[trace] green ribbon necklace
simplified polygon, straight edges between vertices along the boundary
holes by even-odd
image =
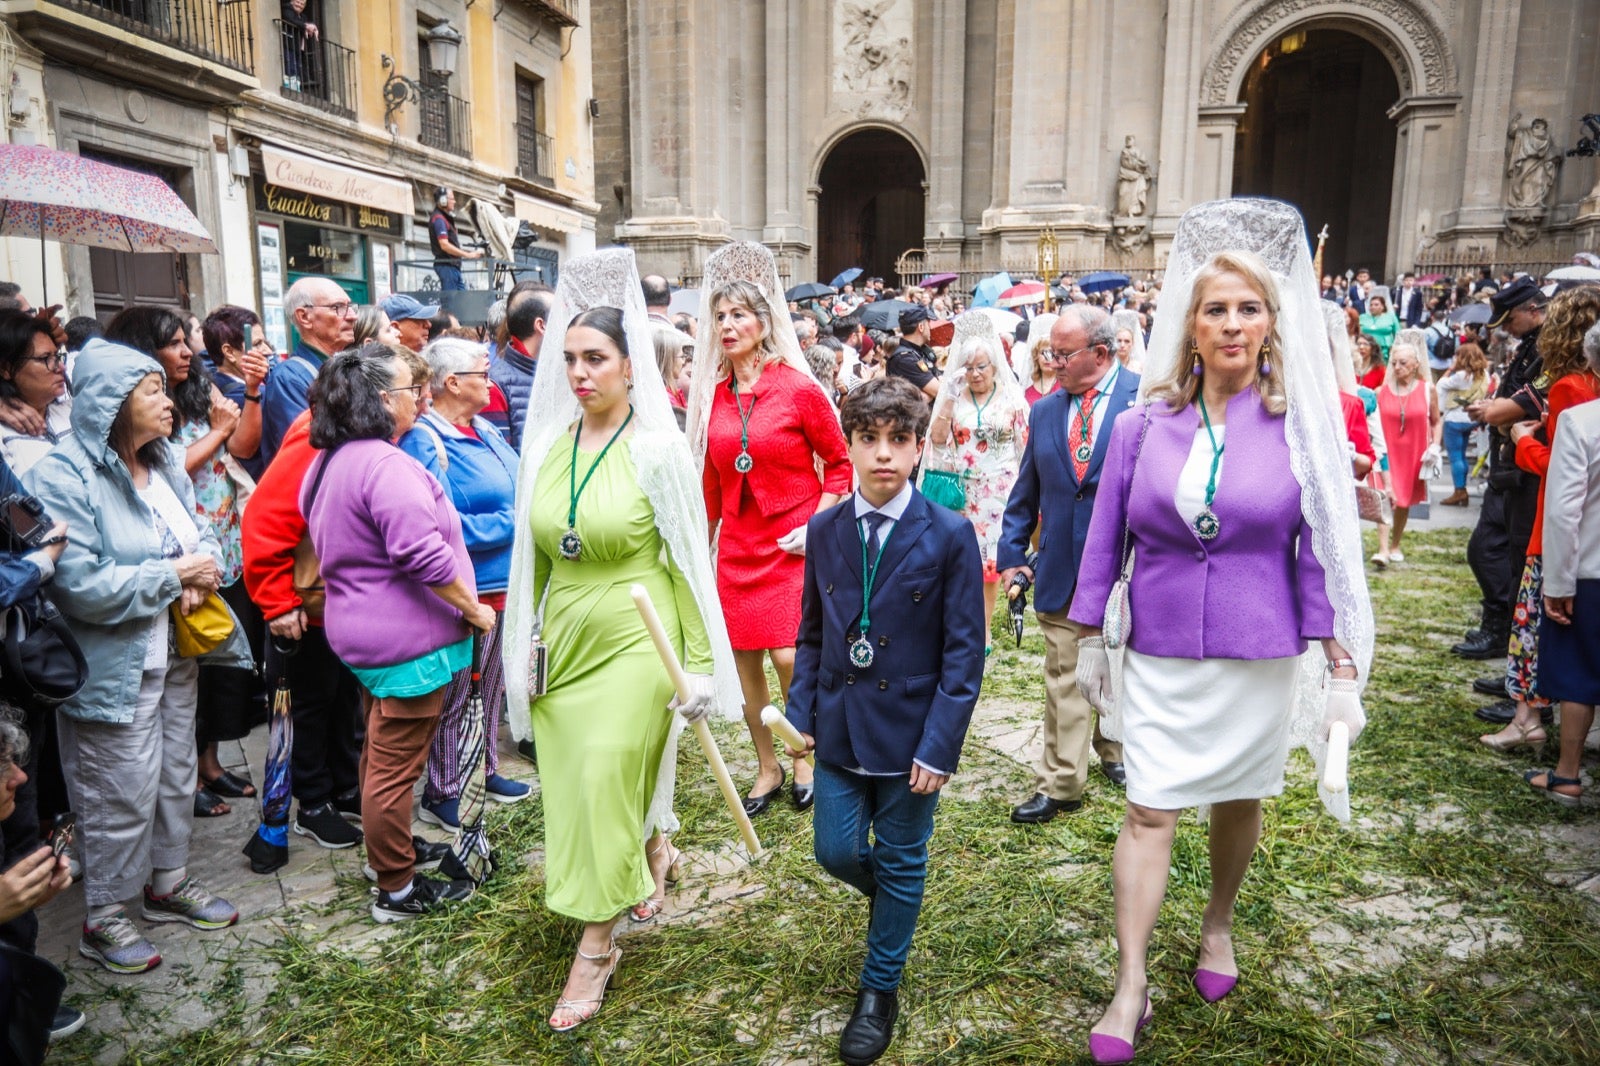
[[[868,533],[862,531],[862,520],[857,518],[856,523],[861,544],[863,581],[862,609],[858,629],[858,636],[849,648],[849,658],[853,665],[861,669],[869,668],[874,660],[874,653],[869,639],[870,619],[870,599],[874,589],[878,568],[881,563],[888,540],[899,523],[895,522],[881,537],[877,555],[868,567]]]
[[[630,403],[628,414],[618,429],[614,432],[588,470],[581,483],[577,482],[576,475],[577,457],[582,430],[582,417],[580,416],[573,440],[573,449],[569,466],[569,486],[570,502],[567,520],[567,530],[559,540],[559,551],[564,559],[575,561],[581,557],[583,546],[582,540],[575,528],[576,515],[581,494],[610,449],[631,422],[635,410]]]
[[[1210,422],[1206,404],[1202,395],[1198,398],[1205,427],[1213,452],[1205,498],[1205,507],[1194,520],[1193,527],[1197,535],[1203,540],[1214,540],[1220,534],[1220,521],[1211,508],[1216,494],[1221,459],[1226,445],[1219,445]]]

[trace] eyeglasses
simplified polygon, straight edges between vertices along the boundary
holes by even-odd
[[[347,300],[326,304],[314,303],[310,306],[331,310],[337,317],[346,317],[355,312],[356,306],[353,302]]]
[[[55,371],[60,369],[64,366],[66,359],[65,353],[59,350],[42,356],[26,356],[26,361],[39,362],[49,371]]]
[[[1083,352],[1092,350],[1100,345],[1090,345],[1068,353],[1062,353],[1054,350],[1050,350],[1046,361],[1056,365],[1063,365],[1067,363],[1077,355]]]
[[[466,371],[456,372],[452,375],[458,377],[479,376],[487,378],[490,372],[486,369],[484,370]]]
[[[382,390],[387,393],[409,393],[413,399],[420,402],[423,390],[425,386],[422,384],[416,384],[408,386],[389,388]]]

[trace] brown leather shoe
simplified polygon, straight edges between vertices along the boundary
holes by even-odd
[[[1466,489],[1456,489],[1453,493],[1439,501],[1441,506],[1460,506],[1465,507],[1469,505],[1469,497]]]

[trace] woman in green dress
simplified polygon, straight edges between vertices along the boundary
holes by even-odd
[[[671,804],[677,733],[683,724],[711,713],[738,714],[740,697],[725,628],[717,601],[692,461],[659,376],[632,253],[617,248],[576,259],[563,271],[530,398],[529,425],[541,427],[521,461],[505,652],[512,733],[520,739],[532,733],[540,758],[545,830],[546,903],[552,911],[584,924],[568,981],[548,1022],[562,1032],[593,1018],[620,958],[611,931],[625,909],[638,921],[655,917],[678,855],[666,837],[676,826]],[[692,699],[681,703],[630,596],[635,583],[646,588],[692,682]],[[528,674],[535,640],[546,648],[546,691],[539,696]]]

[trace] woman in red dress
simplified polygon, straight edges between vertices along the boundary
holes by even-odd
[[[1392,350],[1385,380],[1376,392],[1388,451],[1390,486],[1394,501],[1392,530],[1381,523],[1378,528],[1379,550],[1372,561],[1381,567],[1404,559],[1401,544],[1411,507],[1428,499],[1428,483],[1421,475],[1424,459],[1430,451],[1436,452],[1441,448],[1442,422],[1431,380],[1422,368],[1420,355],[1414,345],[1397,342]]]
[[[785,695],[791,680],[800,615],[807,521],[818,511],[832,506],[851,490],[851,467],[836,411],[804,362],[790,324],[772,313],[783,306],[773,258],[763,246],[739,241],[708,258],[703,284],[709,320],[701,321],[700,345],[713,352],[695,378],[689,420],[692,447],[703,464],[703,485],[710,530],[717,539],[717,580],[744,696],[744,712],[759,759],[758,777],[744,804],[751,816],[763,812],[781,791],[786,777],[759,711],[770,701],[762,658],[769,657]],[[797,759],[792,800],[801,811],[812,805],[811,768]]]

